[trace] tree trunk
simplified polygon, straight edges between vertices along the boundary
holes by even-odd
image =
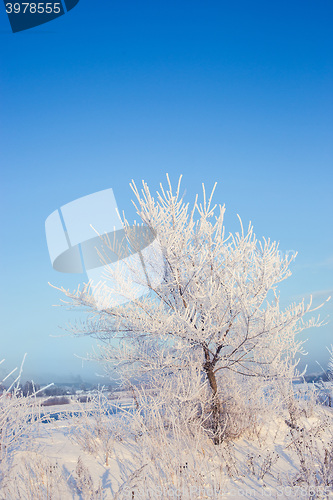
[[[217,384],[216,378],[211,364],[206,363],[204,367],[206,372],[209,383],[212,390],[212,420],[213,440],[214,444],[222,444],[223,438],[221,431],[220,419],[221,417],[221,405],[218,397]]]

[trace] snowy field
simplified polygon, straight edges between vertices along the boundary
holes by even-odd
[[[216,446],[199,431],[197,435],[190,435],[178,428],[174,428],[171,436],[167,426],[156,418],[147,425],[140,416],[135,416],[135,401],[125,398],[113,404],[101,394],[91,403],[62,405],[36,409],[35,416],[40,410],[43,414],[58,415],[47,423],[36,420],[25,427],[19,440],[15,443],[4,487],[1,492],[1,499],[11,500],[22,499],[128,499],[143,500],[172,498],[177,500],[265,498],[297,498],[316,499],[333,498],[332,481],[332,464],[333,413],[331,408],[307,404],[299,416],[297,429],[288,419],[275,416],[269,421],[256,426],[238,439],[230,440]],[[298,386],[297,390],[305,392],[307,388]],[[7,463],[3,455],[2,466]]]

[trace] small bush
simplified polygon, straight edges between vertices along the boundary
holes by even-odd
[[[78,403],[79,402],[82,403],[86,403],[92,401],[92,399],[91,395],[82,395],[77,398]]]
[[[63,397],[53,397],[49,398],[45,401],[40,404],[43,406],[64,405],[68,404],[71,402],[69,398],[65,397],[61,396]]]

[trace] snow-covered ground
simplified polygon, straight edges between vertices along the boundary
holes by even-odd
[[[42,408],[48,412],[61,414],[59,419],[42,424],[37,422],[31,427],[28,439],[24,440],[14,455],[14,466],[10,471],[8,488],[3,490],[1,498],[8,500],[25,499],[48,499],[52,500],[83,499],[116,499],[143,500],[172,498],[177,500],[265,498],[283,499],[296,498],[316,499],[333,498],[333,485],[327,478],[332,478],[333,463],[325,463],[325,448],[332,450],[333,426],[332,408],[313,409],[312,415],[300,415],[297,428],[293,428],[293,423],[281,417],[276,417],[249,432],[239,439],[216,446],[202,436],[198,441],[194,436],[191,442],[181,432],[175,441],[169,440],[166,429],[150,428],[145,430],[134,427],[126,432],[126,412],[135,406],[130,398],[117,401],[123,409],[116,414],[104,414],[105,402],[64,405]],[[322,483],[312,474],[319,470]]]

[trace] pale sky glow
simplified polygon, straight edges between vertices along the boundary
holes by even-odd
[[[312,295],[315,306],[333,294],[333,176],[332,127],[333,105],[332,33],[331,24],[333,6],[331,1],[229,2],[218,1],[144,2],[103,2],[98,7],[92,2],[81,0],[71,12],[45,25],[20,33],[12,34],[3,7],[0,12],[0,92],[1,306],[1,359],[6,358],[4,371],[19,365],[26,351],[25,374],[47,382],[72,376],[90,377],[100,368],[81,363],[77,356],[91,351],[95,341],[85,338],[54,337],[65,334],[58,328],[82,316],[55,306],[63,296],[47,283],[74,289],[83,276],[62,274],[52,269],[45,237],[44,222],[52,212],[76,199],[112,187],[120,211],[124,210],[129,221],[136,219],[129,183],[133,178],[138,186],[143,178],[153,191],[166,182],[166,171],[175,185],[181,173],[184,198],[191,203],[204,182],[209,192],[217,180],[214,202],[226,205],[226,231],[239,230],[238,212],[246,228],[251,219],[258,239],[264,236],[279,241],[281,252],[298,251],[298,256],[291,266],[292,276],[280,285],[282,305]],[[327,326],[306,332],[308,357],[301,363],[309,365],[309,371],[320,371],[316,361],[326,366],[328,359],[326,347],[333,343],[333,324],[330,318]],[[319,312],[323,318],[333,313],[332,299]]]

